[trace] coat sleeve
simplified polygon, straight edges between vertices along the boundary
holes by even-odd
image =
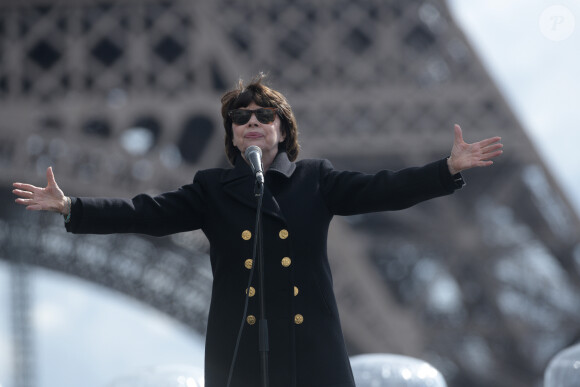
[[[205,198],[203,186],[200,181],[198,172],[192,184],[186,185],[174,191],[155,196],[140,194],[131,199],[109,198],[72,198],[71,221],[65,224],[66,230],[73,233],[88,234],[137,233],[155,236],[162,236],[174,233],[188,231],[201,228],[203,224],[205,215]]]
[[[384,170],[373,175],[356,172],[338,171],[333,169],[332,164],[326,160],[321,163],[320,178],[321,190],[330,212],[336,215],[351,215],[372,212],[404,209],[426,200],[440,196],[451,194],[464,184],[461,174],[451,175],[447,167],[446,158],[420,167],[406,168],[396,172]]]

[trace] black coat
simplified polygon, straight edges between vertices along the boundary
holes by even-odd
[[[330,221],[334,215],[348,215],[379,211],[403,209],[425,200],[451,193],[462,184],[460,175],[450,176],[445,159],[417,168],[408,168],[398,172],[382,171],[374,175],[336,171],[327,160],[307,160],[291,163],[285,153],[280,153],[266,174],[266,187],[263,199],[263,235],[267,315],[269,330],[269,355],[270,383],[271,387],[294,386],[351,387],[354,382],[341,330],[327,254],[327,235]],[[66,230],[76,233],[141,233],[158,236],[201,228],[209,240],[211,264],[214,278],[206,341],[205,378],[207,387],[225,387],[227,377],[242,316],[253,248],[256,201],[253,178],[250,167],[239,156],[233,169],[214,169],[197,172],[193,182],[175,191],[156,196],[139,195],[131,200],[115,199],[77,198],[73,200],[71,220]],[[258,293],[249,298],[248,318],[242,335],[232,386],[260,386],[260,368],[257,333],[258,325],[252,317],[259,319]],[[251,285],[258,292],[256,274]]]

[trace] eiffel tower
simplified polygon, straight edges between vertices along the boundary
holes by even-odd
[[[269,73],[270,84],[288,97],[299,123],[303,157],[329,158],[337,168],[369,171],[419,165],[446,156],[452,145],[452,124],[461,123],[468,142],[500,134],[508,152],[491,168],[465,172],[468,185],[453,196],[427,202],[408,210],[335,219],[328,242],[341,318],[350,353],[387,352],[423,358],[441,370],[450,386],[529,386],[539,383],[550,356],[579,339],[580,221],[477,56],[454,21],[444,0],[345,1],[121,0],[112,1],[64,0],[55,4],[41,0],[5,0],[0,5],[0,181],[4,187],[17,180],[43,185],[46,166],[53,165],[60,187],[71,196],[132,196],[140,192],[159,193],[189,183],[197,170],[226,165],[218,101],[224,91],[262,71]],[[120,291],[164,312],[204,334],[211,284],[207,241],[198,231],[157,239],[138,236],[72,236],[65,233],[59,216],[26,212],[9,204],[0,207],[0,256],[14,265],[18,280],[13,296],[18,306],[26,308],[26,267],[41,267],[62,272]],[[29,375],[34,356],[24,323],[15,335],[16,347],[26,355],[17,369],[21,382],[14,387],[32,386]],[[4,204],[13,199],[3,193]]]

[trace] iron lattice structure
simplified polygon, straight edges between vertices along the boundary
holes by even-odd
[[[182,0],[72,1],[13,0],[0,4],[0,179],[5,186],[15,180],[43,183],[45,167],[52,164],[63,191],[74,196],[132,196],[140,192],[159,193],[190,182],[195,170],[226,165],[218,99],[241,77],[247,80],[262,70],[269,73],[272,85],[283,92],[292,104],[301,129],[302,157],[327,157],[339,168],[369,171],[421,164],[446,155],[452,142],[452,124],[458,122],[466,130],[467,141],[500,134],[509,152],[491,169],[466,172],[468,185],[454,197],[439,199],[399,213],[363,215],[335,221],[330,238],[330,250],[343,326],[352,354],[364,352],[393,352],[424,358],[442,370],[451,386],[530,386],[539,381],[546,363],[554,353],[578,339],[580,273],[580,227],[578,219],[466,39],[455,24],[443,0],[343,1],[274,1]],[[9,206],[2,211],[1,257],[14,263],[36,265],[64,272],[124,292],[167,313],[203,334],[211,284],[206,241],[198,232],[157,239],[134,236],[66,236],[57,217],[23,213]]]

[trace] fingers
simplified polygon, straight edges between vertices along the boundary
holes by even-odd
[[[52,168],[53,167],[48,167],[47,170],[46,174],[47,176],[47,180],[48,186],[57,186]]]
[[[493,137],[477,142],[476,144],[481,147],[484,148],[494,144],[498,144],[502,146],[500,142],[501,141],[501,137]]]
[[[19,198],[14,201],[18,204],[27,205],[35,204],[33,200],[34,199],[24,198]]]
[[[496,157],[501,155],[503,152],[502,147],[503,149],[503,144],[495,142],[488,146],[481,149],[482,154],[481,155],[481,159],[484,160],[489,160]]]
[[[18,204],[25,205],[27,210],[43,210],[42,206],[38,203],[37,203],[32,199],[23,199],[19,198],[14,201]]]
[[[497,150],[497,151],[490,153],[483,154],[484,157],[483,160],[488,160],[495,157],[500,156],[503,152],[503,150]]]
[[[455,141],[456,143],[460,143],[464,142],[462,135],[462,131],[461,127],[457,124],[455,124],[454,127]]]
[[[13,183],[13,186],[17,188],[12,191],[16,196],[19,196],[19,198],[15,199],[15,203],[27,206],[27,210],[37,210],[41,209],[34,199],[35,193],[39,188],[28,184],[18,183]]]
[[[501,142],[501,137],[497,136],[485,139],[481,141],[469,144],[464,142],[461,127],[455,123],[454,128],[455,137],[452,152],[452,157],[457,165],[462,165],[463,167],[456,169],[460,171],[472,168],[473,167],[486,167],[491,165],[494,163],[490,159],[494,158],[503,154],[503,145]]]
[[[500,156],[503,152],[503,144],[499,141],[501,141],[501,137],[493,137],[481,141],[474,144],[480,149],[482,160],[488,160],[495,157]]]
[[[493,163],[493,161],[482,161],[476,166],[480,167],[484,167],[491,166]]]
[[[476,145],[482,148],[484,148],[492,144],[495,144],[500,142],[501,141],[501,137],[497,136],[482,140],[471,145]],[[462,131],[461,127],[457,124],[454,125],[455,137],[455,141],[460,140],[458,141],[463,142]],[[504,145],[499,145],[502,146]]]
[[[494,144],[481,148],[482,153],[485,154],[486,154],[498,151],[498,150],[502,152],[503,144],[499,143],[494,143]]]
[[[20,190],[28,191],[33,192],[40,189],[39,187],[34,186],[30,184],[20,183],[13,183],[13,187],[14,187]]]
[[[18,204],[26,206],[26,210],[42,210],[60,212],[63,200],[63,194],[55,181],[54,174],[51,167],[49,167],[46,172],[47,180],[48,184],[46,188],[37,187],[30,184],[20,183],[19,182],[13,183],[13,194],[19,197],[14,201]]]
[[[14,194],[22,198],[31,198],[35,195],[32,193],[33,192],[16,189],[12,191],[13,193]]]

